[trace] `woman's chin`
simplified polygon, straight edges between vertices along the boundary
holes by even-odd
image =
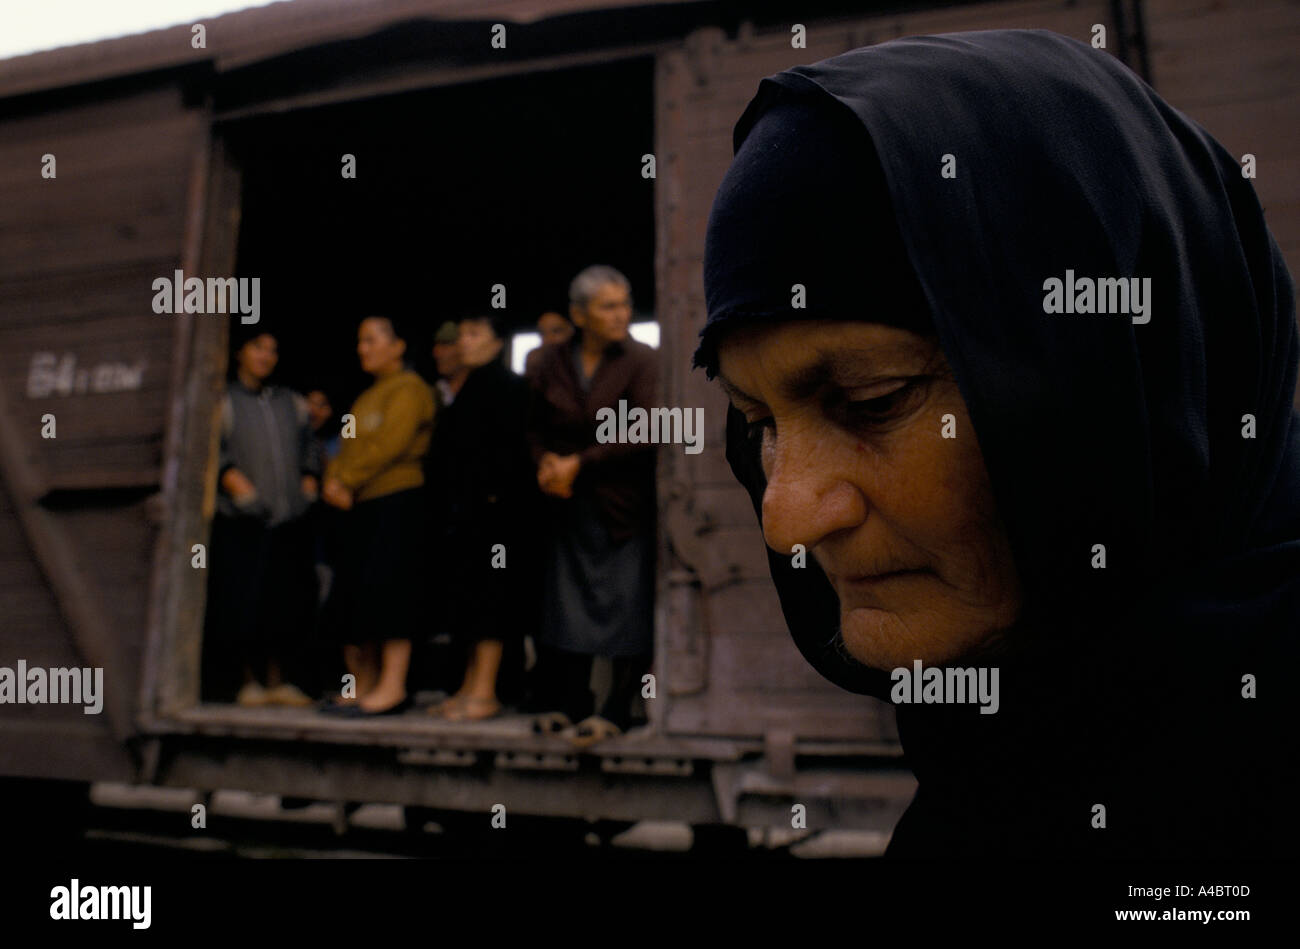
[[[935,665],[954,661],[973,646],[977,638],[967,633],[944,630],[943,625],[933,616],[911,615],[878,608],[860,607],[841,612],[841,634],[845,647],[851,656],[868,667],[888,671],[901,667],[910,668],[916,659],[926,665]]]

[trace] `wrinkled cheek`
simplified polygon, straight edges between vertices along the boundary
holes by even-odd
[[[971,486],[963,497],[960,507],[954,506],[948,515],[953,519],[946,554],[945,579],[958,590],[963,603],[995,610],[1000,615],[1007,609],[1014,609],[1014,605],[1008,601],[1016,596],[1015,566],[991,494]]]

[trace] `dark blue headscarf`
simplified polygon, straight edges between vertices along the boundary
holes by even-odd
[[[736,157],[718,192],[708,228],[705,269],[708,316],[695,362],[715,372],[717,342],[736,326],[811,316],[881,322],[937,335],[970,413],[1025,591],[1025,610],[1002,665],[1003,711],[988,717],[940,706],[899,707],[900,734],[922,787],[894,842],[908,852],[1017,848],[1117,853],[1253,853],[1295,838],[1295,821],[1280,814],[1296,743],[1278,725],[1295,719],[1294,684],[1300,623],[1300,419],[1293,410],[1298,353],[1293,284],[1238,160],[1109,54],[1044,31],[991,31],[900,39],[765,78],[735,129]],[[769,551],[770,565],[795,642],[817,669],[845,688],[886,698],[888,674],[852,663],[838,644],[838,604],[824,574]],[[1151,278],[1150,322],[1136,325],[1127,315],[1045,314],[1045,280],[1081,276]],[[759,510],[764,477],[735,410],[728,418],[728,459]],[[1112,802],[1110,834],[1090,828],[1088,806]],[[790,285],[806,272],[809,308],[792,308]],[[1213,775],[1189,765],[1208,747],[1222,757]],[[1247,673],[1258,677],[1258,698],[1241,696]],[[1105,544],[1107,567],[1092,567],[1092,545]]]

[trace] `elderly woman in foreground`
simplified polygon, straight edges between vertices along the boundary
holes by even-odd
[[[890,855],[1086,854],[1165,857],[1294,853],[1294,812],[1294,690],[1278,670],[1294,669],[1300,618],[1300,431],[1293,408],[1298,349],[1292,282],[1236,158],[1107,54],[1049,32],[999,31],[897,40],[768,77],[735,128],[736,157],[718,192],[708,228],[705,270],[708,318],[695,359],[729,394],[728,459],[756,505],[787,624],[806,659],[840,686],[897,703],[900,738],[920,785],[890,844]],[[998,683],[997,701],[979,702],[952,683]]]

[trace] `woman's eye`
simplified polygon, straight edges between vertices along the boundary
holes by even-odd
[[[855,427],[878,427],[901,419],[916,405],[919,396],[924,394],[924,379],[917,378],[899,381],[897,386],[881,394],[865,399],[852,399],[845,397],[841,405],[841,409],[846,422]]]
[[[827,421],[840,424],[855,430],[882,431],[901,421],[919,406],[924,396],[931,377],[917,376],[885,381],[856,389],[848,388],[826,394],[822,410]],[[755,419],[746,418],[744,424],[745,439],[753,445],[765,445],[769,435],[775,438],[776,422],[771,414]],[[865,394],[868,398],[854,398]]]

